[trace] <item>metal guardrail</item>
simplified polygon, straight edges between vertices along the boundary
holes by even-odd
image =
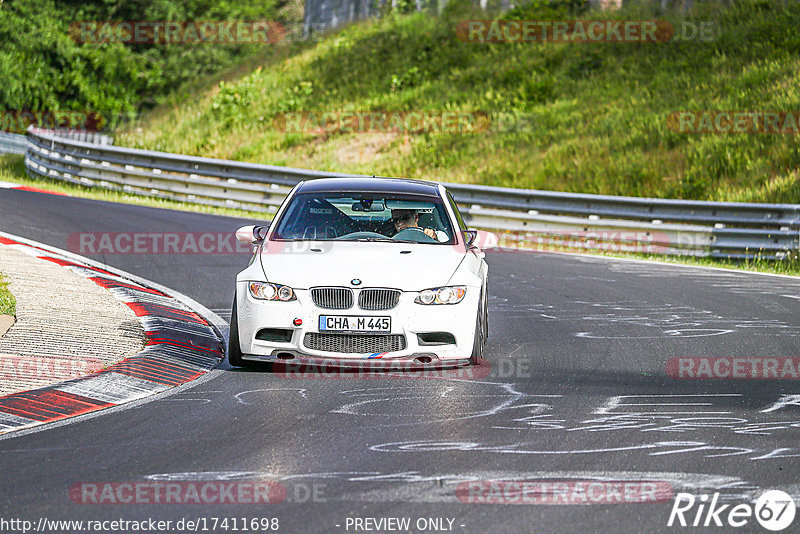
[[[800,205],[689,201],[567,193],[460,184],[446,184],[471,226],[494,231],[501,236],[501,245],[527,249],[588,249],[735,258],[784,258],[800,249]],[[29,174],[95,187],[101,187],[161,198],[213,206],[239,208],[267,214],[273,214],[291,187],[303,180],[327,177],[353,177],[357,175],[274,166],[119,147],[71,139],[31,127],[28,132],[25,164]]]
[[[0,154],[8,153],[15,154],[25,154],[27,149],[27,144],[26,137],[22,135],[0,132]]]

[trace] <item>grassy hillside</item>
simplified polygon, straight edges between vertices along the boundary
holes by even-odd
[[[800,4],[758,0],[721,8],[708,1],[689,14],[659,14],[637,6],[617,12],[583,13],[541,6],[542,1],[506,14],[502,18],[536,19],[581,18],[653,19],[714,21],[716,38],[711,42],[478,44],[461,41],[455,32],[458,20],[488,17],[452,3],[449,12],[437,18],[427,14],[389,15],[380,20],[355,24],[314,44],[295,45],[240,67],[241,75],[162,106],[136,129],[120,137],[120,144],[159,150],[320,169],[558,190],[645,196],[800,203],[800,148],[796,134],[679,134],[667,128],[667,115],[680,110],[800,111],[800,33]],[[301,110],[317,111],[340,110],[454,110],[527,114],[528,131],[409,135],[391,133],[350,134],[333,132],[318,135],[276,132],[276,114]]]

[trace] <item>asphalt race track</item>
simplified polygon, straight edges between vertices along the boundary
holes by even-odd
[[[257,371],[233,370],[226,365],[197,385],[134,407],[0,441],[0,514],[3,518],[97,520],[204,520],[198,531],[231,532],[212,518],[279,518],[279,533],[380,531],[354,518],[410,518],[412,533],[419,520],[423,531],[482,532],[730,532],[730,527],[684,528],[667,525],[675,493],[719,494],[719,503],[745,503],[761,490],[776,488],[800,496],[800,388],[797,379],[677,379],[667,375],[668,362],[676,358],[783,358],[800,356],[800,282],[792,279],[569,255],[541,253],[490,253],[490,331],[487,360],[473,377],[426,379],[407,377],[366,379],[334,377],[299,379]],[[247,222],[237,219],[101,202],[4,189],[0,193],[0,230],[63,248],[75,232],[231,232]],[[284,502],[267,504],[87,504],[69,493],[74,484],[191,480],[245,481],[255,479],[276,480],[287,490]],[[235,273],[249,261],[243,254],[113,254],[88,256],[179,291],[228,319]],[[466,481],[655,481],[669,491],[661,503],[620,502],[576,505],[486,503],[457,491]],[[753,518],[736,532],[767,532]],[[685,517],[694,521],[696,506]]]

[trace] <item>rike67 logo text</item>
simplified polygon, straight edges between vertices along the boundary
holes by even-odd
[[[788,527],[792,522],[795,516],[796,508],[793,498],[788,494],[780,490],[769,490],[759,496],[755,504],[743,503],[734,505],[728,504],[719,504],[719,492],[715,493],[710,500],[708,495],[703,494],[698,497],[687,493],[678,493],[675,498],[667,525],[702,527],[716,526],[721,527],[725,526],[736,528],[745,526],[754,518],[764,528],[771,531],[779,531]]]

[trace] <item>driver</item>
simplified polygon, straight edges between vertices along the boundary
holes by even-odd
[[[409,209],[394,209],[392,212],[392,220],[398,233],[403,230],[412,228],[420,230],[433,239],[437,239],[436,231],[430,228],[421,229],[418,223],[419,219],[419,215],[417,211]]]

